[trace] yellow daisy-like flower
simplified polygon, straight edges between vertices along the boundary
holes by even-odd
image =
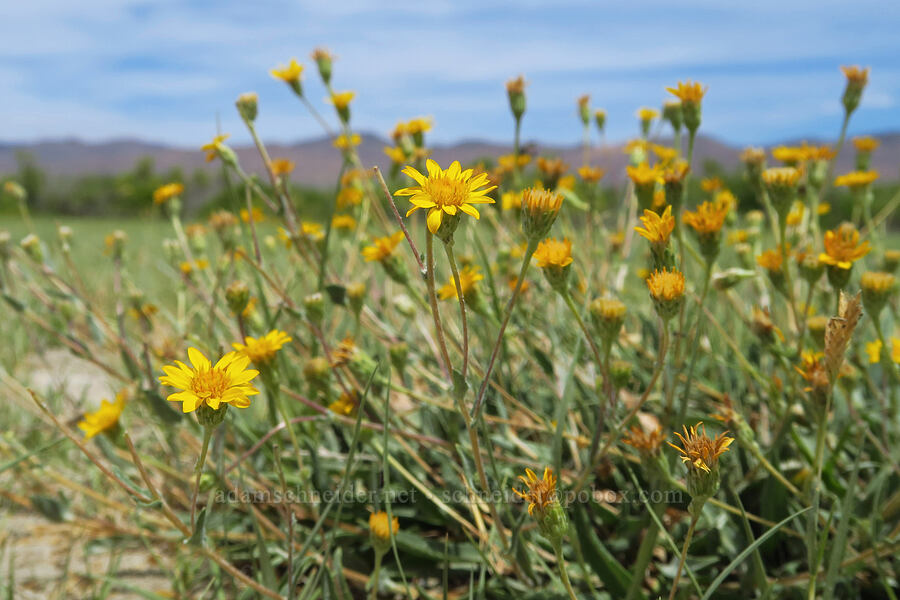
[[[459,272],[459,279],[460,285],[464,298],[468,299],[471,293],[475,290],[477,282],[483,280],[484,277],[477,265],[465,265]],[[452,298],[457,298],[457,292],[454,278],[451,276],[449,282],[441,287],[437,292],[440,299],[444,300]]]
[[[896,283],[897,279],[892,273],[882,272],[876,272],[866,271],[861,277],[860,282],[861,288],[866,292],[877,294],[884,294],[892,290]]]
[[[78,423],[78,427],[85,433],[85,439],[89,439],[102,432],[111,429],[116,426],[123,411],[127,396],[124,390],[116,394],[115,401],[111,403],[105,399],[101,400],[101,405],[99,409],[92,413],[85,414],[82,420]]]
[[[636,167],[629,165],[625,168],[628,175],[635,185],[644,186],[654,185],[660,179],[661,171],[657,165],[651,167],[647,162],[642,162]]]
[[[859,241],[859,232],[853,224],[844,222],[837,229],[826,231],[824,239],[825,252],[819,255],[820,262],[843,269],[851,269],[852,263],[867,255],[871,250],[871,243],[867,240],[861,243]]]
[[[652,243],[664,245],[668,243],[669,238],[675,227],[675,220],[672,214],[672,208],[670,204],[665,209],[661,216],[652,210],[645,209],[643,215],[640,219],[644,226],[634,228],[635,231]]]
[[[374,239],[373,244],[362,249],[361,254],[367,262],[378,261],[382,261],[390,257],[399,243],[404,239],[404,235],[403,231],[398,231],[391,235]]]
[[[501,193],[501,207],[503,211],[516,209],[517,210],[521,209],[523,198],[522,192],[514,191],[509,191]]]
[[[891,356],[894,363],[900,364],[900,338],[892,337],[891,340],[892,351]]]
[[[180,269],[183,274],[187,275],[191,274],[195,270],[204,270],[208,268],[209,264],[208,260],[202,258],[196,260],[192,262],[186,261],[181,262],[179,266]]]
[[[870,342],[865,345],[865,350],[868,356],[869,364],[877,364],[880,362],[881,352],[883,346],[880,340],[877,339],[871,342]]]
[[[762,175],[764,183],[771,186],[784,186],[789,187],[795,185],[802,174],[802,170],[792,167],[779,167],[775,168],[769,168],[764,170]]]
[[[568,238],[561,240],[549,238],[540,242],[533,256],[537,263],[537,266],[542,268],[551,267],[565,267],[572,263],[573,259],[571,253],[572,242]]]
[[[666,88],[666,90],[677,97],[683,102],[700,103],[708,88],[703,87],[699,82],[693,82],[689,80],[685,82],[679,82],[675,88]]]
[[[584,165],[586,166],[579,167],[577,171],[582,180],[588,183],[595,183],[601,180],[605,174],[605,170],[601,168]]]
[[[773,158],[790,166],[796,166],[801,163],[805,162],[808,158],[808,147],[804,145],[802,146],[779,146],[772,149],[772,154]]]
[[[623,435],[622,442],[635,448],[642,454],[652,456],[657,454],[666,436],[663,433],[662,425],[658,425],[653,431],[647,431],[641,426],[632,426],[630,430]]]
[[[432,234],[436,233],[441,225],[444,214],[455,216],[461,211],[478,219],[480,215],[474,204],[492,204],[496,201],[486,196],[497,186],[483,187],[489,182],[487,173],[481,173],[473,177],[473,169],[462,170],[459,161],[454,161],[445,171],[435,161],[429,158],[426,163],[427,177],[411,166],[404,167],[403,172],[410,177],[419,185],[398,190],[394,195],[409,196],[413,207],[406,213],[407,217],[419,209],[428,209],[427,226]]]
[[[252,207],[250,211],[245,208],[241,209],[239,214],[241,219],[244,223],[249,223],[252,216],[252,220],[257,223],[265,220],[265,216],[263,212],[257,207]]]
[[[659,111],[648,107],[642,107],[638,109],[636,114],[641,121],[651,121],[659,116]]]
[[[358,399],[355,392],[350,393],[344,392],[340,396],[336,401],[332,402],[329,406],[329,410],[338,415],[345,416],[354,416],[358,407]]]
[[[369,521],[370,530],[373,536],[383,541],[389,541],[392,534],[396,535],[399,530],[399,522],[397,516],[390,520],[386,511],[381,511],[370,514]]]
[[[710,234],[719,232],[722,228],[729,211],[729,207],[727,203],[723,202],[713,202],[705,201],[694,212],[686,211],[683,216],[683,222],[692,227],[698,234]]]
[[[510,154],[498,156],[497,163],[499,170],[504,173],[513,171],[517,167],[521,169],[527,166],[531,162],[532,158],[530,154],[522,153],[517,156],[514,154]]]
[[[259,366],[267,364],[274,358],[277,351],[281,349],[284,345],[293,340],[284,332],[276,329],[269,332],[264,336],[259,338],[254,338],[249,336],[245,337],[245,344],[233,343],[233,348],[242,355],[250,359],[255,365]]]
[[[352,215],[344,214],[336,215],[332,218],[332,227],[339,230],[341,229],[353,231],[357,225],[357,221]]]
[[[662,302],[669,302],[680,299],[684,296],[685,288],[685,279],[684,274],[676,269],[670,271],[665,268],[663,269],[654,271],[646,280],[647,285],[651,295],[655,300]]]
[[[869,69],[868,67],[862,68],[856,65],[850,66],[841,66],[840,68],[848,81],[857,84],[865,85],[868,79]]]
[[[361,137],[358,133],[353,133],[348,137],[345,133],[341,133],[333,140],[332,145],[338,149],[345,150],[358,146],[361,142]]]
[[[528,511],[529,515],[533,515],[536,508],[539,515],[543,513],[551,503],[557,502],[556,479],[550,467],[546,467],[543,474],[542,478],[538,479],[536,475],[530,468],[526,468],[526,476],[520,476],[517,478],[529,488],[523,492],[514,487],[513,492],[523,499],[529,502]]]
[[[855,148],[859,152],[864,152],[868,153],[872,152],[880,146],[880,141],[872,136],[860,136],[852,138],[852,142]]]
[[[328,101],[339,110],[343,110],[347,108],[355,96],[355,91],[344,91],[332,94]]]
[[[383,150],[386,156],[391,159],[392,163],[396,165],[403,164],[406,160],[406,154],[403,149],[399,147],[385,146]]]
[[[879,175],[877,171],[855,171],[840,176],[835,179],[834,185],[839,187],[844,186],[854,189],[861,188],[869,185],[878,179]]]
[[[298,62],[296,58],[291,58],[288,65],[280,65],[274,69],[270,70],[271,76],[287,83],[291,83],[299,81],[304,68],[303,65]]]
[[[168,396],[167,400],[182,402],[183,413],[192,412],[203,404],[217,411],[221,404],[230,404],[238,408],[247,408],[250,404],[249,396],[260,393],[250,382],[260,373],[255,370],[246,369],[251,361],[248,357],[236,352],[230,352],[224,356],[214,365],[196,348],[191,347],[187,350],[192,367],[175,360],[176,366],[167,365],[163,367],[166,375],[159,378],[160,383],[182,390]]]
[[[283,158],[277,158],[272,160],[271,166],[272,168],[272,172],[277,176],[282,177],[291,174],[295,168],[295,163],[289,159]]]
[[[712,439],[707,436],[704,424],[700,422],[695,426],[691,426],[690,431],[683,425],[684,434],[674,432],[681,442],[682,446],[680,447],[667,441],[667,443],[681,454],[680,459],[692,468],[709,473],[717,467],[719,457],[728,450],[735,439],[727,436],[727,432],[721,433]]]
[[[678,155],[678,150],[657,144],[651,144],[650,148],[657,157],[660,163],[664,166],[674,161]]]
[[[315,242],[323,241],[325,235],[321,223],[302,221],[300,230],[301,234]]]
[[[224,142],[231,134],[222,134],[214,137],[212,141],[200,147],[202,151],[206,152],[206,156],[205,158],[206,162],[210,162],[215,159],[219,152],[219,150],[223,145]]]
[[[757,264],[770,272],[777,273],[781,272],[783,261],[783,255],[780,247],[775,247],[777,248],[767,250],[757,257]],[[789,250],[789,244],[785,250]]]
[[[701,188],[704,192],[713,193],[718,191],[724,188],[724,184],[719,177],[710,177],[701,179]]]
[[[406,126],[406,130],[410,135],[414,135],[429,132],[432,128],[432,121],[430,117],[416,117],[407,122]]]
[[[183,193],[184,189],[183,183],[173,182],[161,186],[155,189],[153,193],[153,198],[154,204],[163,204],[172,198],[179,196]]]

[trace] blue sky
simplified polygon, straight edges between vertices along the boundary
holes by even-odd
[[[387,134],[400,119],[429,114],[436,124],[431,139],[441,143],[474,138],[501,141],[511,138],[512,125],[503,82],[521,73],[528,79],[528,106],[522,136],[551,143],[575,143],[580,133],[574,100],[584,92],[609,113],[608,139],[620,141],[637,133],[636,108],[659,105],[669,96],[663,89],[681,79],[698,79],[708,86],[702,131],[736,144],[764,143],[792,137],[834,137],[841,117],[842,63],[871,66],[870,83],[850,130],[856,133],[900,130],[900,3],[895,1],[735,2],[709,1],[599,2],[519,0],[515,2],[368,0],[292,2],[269,0],[31,0],[23,2],[6,1],[0,9],[0,141],[24,141],[75,136],[92,142],[125,136],[185,146],[198,146],[214,134],[217,118],[238,143],[247,139],[232,104],[238,94],[251,90],[260,94],[259,130],[268,141],[292,141],[321,135],[321,130],[284,86],[267,74],[270,68],[295,56],[305,63],[306,94],[329,117],[333,116],[308,55],[315,46],[328,46],[336,55],[334,87],[359,92],[352,109],[357,130]]]

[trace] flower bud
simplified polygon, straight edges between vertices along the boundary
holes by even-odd
[[[331,366],[328,360],[324,357],[313,357],[303,366],[303,374],[313,392],[323,392],[327,391],[331,373]]]
[[[387,513],[384,511],[370,514],[369,522],[370,532],[370,538],[374,549],[377,555],[382,556],[390,550],[391,546],[391,539],[392,535],[396,535],[399,530],[399,524],[397,516],[390,520]]]
[[[589,307],[589,311],[594,324],[600,334],[601,338],[608,344],[612,343],[618,335],[624,323],[626,312],[626,305],[618,299],[610,298],[596,298],[591,303]]]
[[[681,128],[683,124],[683,113],[681,101],[666,101],[663,106],[663,110],[662,115],[663,119],[669,122],[674,131],[678,132]]]
[[[860,102],[863,91],[867,83],[869,70],[868,68],[861,68],[857,66],[842,66],[841,69],[846,78],[846,86],[842,97],[842,101],[845,111],[848,116],[853,113],[858,106]]]
[[[684,300],[685,280],[683,273],[675,269],[670,270],[662,269],[654,272],[647,278],[646,282],[657,313],[664,320],[668,320],[678,313]]]
[[[594,113],[594,118],[596,126],[601,135],[604,133],[606,121],[606,111],[601,109],[597,109]]]
[[[610,376],[616,389],[621,389],[628,385],[631,379],[633,371],[633,366],[631,362],[620,360],[614,360],[610,365]]]
[[[307,316],[311,322],[317,325],[320,325],[324,317],[324,296],[319,292],[316,292],[303,298],[303,303]]]
[[[871,313],[873,317],[877,317],[885,305],[889,297],[896,287],[896,279],[893,274],[885,272],[865,272],[862,276],[860,282],[862,289],[862,297],[865,308]]]
[[[225,293],[226,301],[231,312],[235,315],[242,314],[247,307],[250,299],[250,294],[249,287],[243,281],[235,280],[226,288]]]
[[[590,95],[583,95],[577,100],[578,108],[578,113],[584,127],[588,127],[590,122],[591,115],[590,110]]]
[[[349,284],[346,288],[346,292],[349,306],[354,314],[358,316],[361,312],[366,295],[367,289],[365,283],[359,282]]]
[[[256,119],[258,112],[258,95],[253,92],[240,94],[236,101],[236,107],[242,119],[248,123],[253,123]]]
[[[228,408],[228,403],[224,402],[220,404],[218,409],[214,409],[205,402],[203,402],[197,407],[196,412],[198,423],[208,429],[214,428],[223,422]]]
[[[524,89],[526,84],[523,77],[519,76],[518,78],[507,81],[506,85],[509,101],[511,111],[514,117],[517,121],[521,119],[526,109],[526,98],[524,93]]]
[[[403,373],[407,364],[409,352],[409,345],[405,342],[397,342],[389,346],[389,355],[392,366],[399,372]]]
[[[563,199],[561,194],[547,190],[541,190],[533,188],[525,189],[522,196],[522,216],[521,225],[523,233],[530,244],[535,244],[548,234],[559,213]]]
[[[323,48],[317,48],[312,54],[312,58],[316,62],[319,73],[322,80],[326,86],[330,84],[332,72],[333,57],[327,49]]]

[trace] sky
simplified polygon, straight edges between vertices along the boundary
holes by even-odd
[[[252,90],[260,95],[259,131],[266,141],[289,142],[322,136],[321,128],[283,83],[269,76],[269,69],[296,56],[305,65],[304,86],[308,99],[333,122],[334,116],[309,55],[316,46],[328,47],[336,56],[333,81],[336,90],[356,90],[352,110],[355,130],[387,135],[398,121],[417,116],[433,117],[432,143],[450,143],[462,140],[510,141],[513,128],[503,83],[522,73],[528,82],[522,138],[556,144],[577,144],[581,130],[575,107],[577,96],[590,93],[592,107],[608,111],[607,140],[618,141],[637,135],[636,110],[642,106],[659,107],[669,96],[664,88],[686,79],[699,80],[710,89],[704,99],[702,132],[734,144],[763,144],[787,139],[835,137],[841,120],[842,64],[871,66],[870,82],[849,130],[853,133],[900,131],[900,1],[707,1],[593,2],[569,0],[466,1],[334,0],[312,2],[263,0],[0,0],[0,142],[22,142],[73,137],[94,142],[127,137],[188,147],[201,145],[215,134],[218,121],[237,144],[250,139],[233,108],[236,96]]]

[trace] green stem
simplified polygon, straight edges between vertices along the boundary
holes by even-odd
[[[523,287],[524,279],[532,257],[537,247],[537,241],[529,240],[528,245],[524,253],[522,263],[514,291],[506,306],[496,341],[493,347],[487,368],[474,405],[471,414],[476,422],[479,418],[484,398],[496,360],[498,354],[503,341],[503,337],[514,307]]]
[[[452,243],[444,243],[446,253],[451,270],[459,303],[463,337],[462,344],[463,360],[461,370],[461,376],[464,381],[467,374],[469,359],[469,337],[466,304],[453,248]]]
[[[571,600],[578,600],[577,596],[576,596],[569,579],[566,567],[566,562],[562,552],[561,544],[557,543],[554,546],[560,577],[565,588]]]
[[[646,534],[640,545],[632,572],[632,581],[627,592],[626,600],[633,600],[639,597],[647,568],[652,558],[660,530],[655,519],[651,519]],[[657,512],[657,515],[665,510],[665,503],[650,504],[649,509]]]
[[[826,441],[828,413],[830,409],[832,391],[829,387],[828,396],[824,409],[817,417],[817,429],[814,465],[815,473],[811,491],[812,499],[811,504],[813,508],[807,528],[807,538],[809,569],[810,576],[808,588],[808,600],[815,600],[819,566],[819,548],[817,530],[822,473]]]
[[[696,516],[693,515],[681,553],[678,567],[675,578],[673,582],[669,597],[669,600],[673,600],[679,583],[684,566],[689,547],[691,542],[699,516],[699,510]]]
[[[697,317],[694,324],[695,331],[692,343],[690,347],[692,355],[681,403],[679,410],[677,424],[682,423],[685,416],[695,370],[696,360],[699,351],[697,346],[702,326],[701,320],[703,315],[703,311],[710,285],[712,269],[712,261],[707,261],[704,283],[698,306]],[[667,398],[667,407],[671,408],[672,398]],[[675,381],[669,389],[670,394],[673,392],[676,382]]]
[[[201,448],[201,452],[195,466],[195,484],[191,504],[191,522],[192,530],[195,526],[195,519],[197,499],[198,498],[202,472],[205,462],[214,427],[204,427],[204,435]]]
[[[437,339],[445,372],[449,377],[452,372],[451,364],[445,340],[442,323],[440,317],[435,288],[433,235],[430,231],[426,231],[426,283],[428,292],[428,296],[435,327]]]
[[[383,554],[377,551],[375,553],[375,558],[372,576],[371,599],[374,600],[378,597],[379,578]]]

